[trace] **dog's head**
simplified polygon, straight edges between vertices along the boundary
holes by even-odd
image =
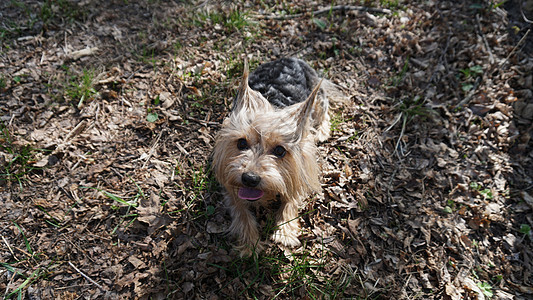
[[[301,198],[314,190],[318,190],[320,186],[318,179],[318,167],[315,155],[316,148],[311,130],[313,106],[319,90],[319,84],[304,102],[281,109],[274,108],[260,93],[251,89],[248,85],[248,67],[245,62],[245,69],[232,112],[224,121],[222,127],[217,137],[213,153],[213,169],[217,179],[225,188],[233,200],[248,201],[269,200],[279,195],[288,201]]]

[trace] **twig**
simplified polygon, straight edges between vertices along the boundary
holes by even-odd
[[[401,152],[401,155],[404,155],[404,151],[402,150],[403,151],[398,151],[401,142],[404,135],[407,121],[407,116],[404,115],[404,113],[401,113],[403,119],[401,131],[396,144],[393,154],[393,156],[395,152],[396,154],[401,161],[400,152]]]
[[[186,119],[190,121],[192,121],[201,125],[207,127],[210,125],[215,126],[220,126],[220,124],[216,122],[210,121],[206,121],[197,119],[190,116],[186,116]]]
[[[147,165],[150,160],[150,159],[154,153],[156,148],[157,147],[159,142],[162,135],[165,131],[163,128],[159,134],[156,139],[156,140],[150,149],[150,150],[146,158],[146,160],[143,164],[142,169],[146,168]]]
[[[334,11],[352,11],[352,10],[369,12],[372,13],[391,14],[391,10],[387,9],[376,8],[368,7],[356,6],[342,5],[333,6],[328,8],[324,8],[316,11],[311,12],[311,16],[316,16],[328,13]],[[286,15],[279,16],[277,15],[257,15],[257,17],[265,19],[280,20],[286,20],[299,18],[304,16],[308,13],[298,13],[300,14]]]
[[[437,72],[438,66],[445,58],[446,52],[447,52],[452,34],[449,31],[448,36],[446,42],[446,44],[441,54],[433,72],[428,82],[428,84],[432,82],[433,82],[434,79]]]
[[[474,95],[477,89],[481,82],[481,77],[478,77],[476,80],[472,89],[465,98],[461,101],[460,101],[456,107],[459,108],[469,103],[471,99]]]
[[[68,133],[68,135],[64,138],[64,142],[66,142],[68,141],[79,134],[86,128],[87,123],[84,119],[77,124],[77,125],[72,131]]]
[[[488,42],[486,39],[485,35],[484,35],[482,30],[480,21],[479,14],[476,14],[476,20],[479,31],[479,35],[480,34],[483,41],[485,47],[489,55],[489,63],[492,65],[494,62],[494,58],[490,47],[489,46]]]
[[[531,29],[528,29],[526,33],[520,40],[517,44],[502,63],[501,63],[500,67],[503,67],[507,62],[511,56],[515,53],[518,48],[525,40],[529,33],[530,33]]]
[[[18,259],[14,253],[12,249],[7,241],[2,234],[2,238],[7,247],[15,259],[18,261]]]
[[[89,281],[95,285],[103,291],[107,291],[103,287],[81,271],[69,261],[69,265],[73,268],[80,274]]]
[[[523,0],[521,0],[520,3],[520,8],[521,14],[525,22],[532,24],[533,24],[533,21],[529,20],[524,13],[524,9]]]

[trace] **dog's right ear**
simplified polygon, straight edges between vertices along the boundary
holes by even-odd
[[[264,110],[268,109],[270,106],[268,102],[260,93],[253,90],[249,87],[248,82],[249,72],[249,68],[247,58],[244,61],[244,66],[243,75],[239,86],[237,95],[235,99],[233,107],[232,112],[236,113],[245,110],[249,112],[257,111],[261,109]]]
[[[235,99],[233,110],[235,110],[239,107],[242,107],[249,97],[249,96],[247,98],[248,91],[250,89],[248,84],[249,70],[247,59],[244,60],[244,65],[243,74],[240,85],[239,86],[237,95]]]

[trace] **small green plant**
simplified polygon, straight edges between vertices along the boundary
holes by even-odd
[[[409,98],[405,99],[399,103],[398,109],[408,118],[408,121],[415,116],[419,116],[426,117],[431,113],[430,109],[425,106],[425,101],[418,95],[413,98]]]
[[[481,195],[485,199],[489,199],[489,200],[493,199],[493,194],[491,190],[483,187],[482,185],[476,182],[471,182],[469,185],[471,189]]]
[[[385,8],[386,8],[393,10],[401,8],[400,7],[400,5],[399,0],[380,0],[380,5]]]
[[[193,169],[193,171],[191,177],[192,185],[192,189],[194,193],[196,199],[200,197],[200,195],[207,191],[210,183],[211,183],[211,179],[209,177],[208,170],[206,166],[203,166],[198,169]]]
[[[452,199],[448,199],[446,202],[446,207],[445,205],[444,212],[447,213],[452,213],[456,208],[456,203]]]
[[[159,118],[157,113],[153,112],[150,113],[149,112],[146,118],[147,121],[151,123],[153,123],[157,121],[158,119]]]
[[[409,57],[407,57],[402,68],[397,75],[396,75],[391,78],[391,83],[389,83],[393,86],[398,86],[402,81],[405,77],[406,74],[409,69]]]
[[[248,19],[248,13],[241,11],[237,9],[234,9],[228,12],[220,11],[213,11],[206,13],[200,13],[193,22],[198,26],[203,26],[209,23],[213,25],[219,25],[223,29],[229,32],[235,32],[252,29],[256,25]]]
[[[491,298],[493,296],[492,287],[489,283],[483,282],[478,282],[477,285],[481,290],[483,294],[487,297]]]
[[[73,101],[77,101],[77,107],[80,108],[83,104],[83,102],[88,100],[97,94],[97,92],[94,87],[95,83],[94,81],[95,77],[95,72],[91,70],[84,69],[81,75],[71,75],[65,91],[67,96]]]
[[[326,22],[322,20],[317,18],[313,18],[313,23],[322,30],[325,30],[328,26]]]
[[[467,68],[459,70],[462,73],[463,77],[463,81],[461,84],[462,89],[464,92],[468,92],[472,90],[474,87],[474,83],[477,78],[483,74],[483,70],[481,66],[478,65]]]
[[[484,190],[480,190],[479,192],[484,198],[485,199],[493,199],[493,195],[491,190],[489,189],[482,189]]]
[[[0,74],[0,92],[6,88],[7,86],[7,82],[5,76],[2,74]],[[1,36],[0,39],[1,41]]]
[[[520,231],[519,229],[520,233],[521,233],[525,235],[530,235],[531,231],[531,227],[529,225],[525,224],[521,224],[520,227]]]

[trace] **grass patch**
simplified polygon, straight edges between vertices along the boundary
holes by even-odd
[[[343,113],[336,113],[331,119],[331,123],[330,128],[332,132],[339,131],[340,129],[340,125],[345,122],[345,120],[342,114]]]
[[[229,276],[241,282],[244,287],[237,296],[251,299],[264,297],[265,288],[270,293],[269,298],[275,299],[300,298],[303,294],[308,299],[340,298],[352,281],[349,276],[341,276],[334,278],[328,275],[328,264],[331,253],[323,248],[318,253],[312,253],[306,250],[302,253],[286,255],[279,249],[272,249],[266,253],[256,254],[246,258],[238,258],[226,264],[208,264],[214,267],[224,270]],[[222,286],[222,290],[226,287]]]
[[[6,77],[2,74],[0,74],[0,92],[1,92],[6,89],[7,85],[7,81]],[[1,41],[1,36],[0,39]]]
[[[87,15],[88,11],[85,9],[80,9],[75,1],[61,0],[49,0],[32,2],[15,0],[3,0],[10,2],[6,6],[6,14],[3,21],[0,25],[0,41],[12,40],[25,35],[37,35],[46,31],[48,27],[59,25],[63,26],[67,23],[72,23],[76,20],[83,20]]]
[[[207,195],[218,189],[218,184],[211,171],[209,163],[207,163],[198,167],[189,162],[190,165],[185,167],[179,163],[176,166],[174,171],[177,176],[181,178],[182,185],[178,185],[179,190],[185,195],[185,209],[194,220],[203,217],[209,217],[215,213],[215,208],[207,199]],[[170,215],[177,212],[169,212]],[[181,212],[182,210],[176,211]]]
[[[39,263],[41,254],[39,253],[35,253],[23,229],[17,223],[13,222],[13,223],[19,231],[24,243],[24,249],[14,248],[18,251],[23,253],[26,258],[22,259],[18,259],[14,254],[13,249],[9,248],[13,257],[15,260],[12,262],[1,262],[0,267],[4,268],[10,276],[9,277],[10,283],[18,282],[12,285],[17,287],[11,291],[6,288],[3,299],[23,299],[24,291],[30,284],[42,277],[45,277],[48,273],[45,267],[40,267],[36,268],[32,265],[35,263]],[[27,266],[26,270],[22,269]],[[20,277],[24,280],[19,280]],[[29,276],[25,275],[29,273]]]
[[[82,104],[91,99],[99,93],[94,89],[95,81],[95,73],[93,70],[83,69],[81,74],[77,75],[72,75],[74,74],[68,76],[65,88],[65,94],[73,103],[77,103],[76,107],[81,108]]]
[[[118,223],[117,224],[110,233],[110,235],[114,235],[118,230],[122,226],[127,222],[127,223],[124,227],[124,229],[128,228],[138,217],[138,213],[132,211],[139,206],[139,199],[147,199],[144,193],[138,184],[134,180],[130,178],[133,184],[136,186],[137,192],[133,197],[124,198],[102,189],[91,187],[79,187],[85,189],[91,189],[95,190],[99,192],[106,197],[114,201],[110,208],[120,214]]]
[[[255,26],[253,22],[249,20],[247,12],[244,12],[237,9],[233,9],[228,11],[217,11],[203,12],[199,14],[196,18],[194,23],[198,26],[212,25],[225,31],[229,33],[241,31],[248,30]]]

